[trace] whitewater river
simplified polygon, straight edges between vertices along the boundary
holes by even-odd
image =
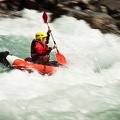
[[[25,71],[15,70],[10,70],[1,64],[0,65],[0,120],[120,120],[120,37],[112,34],[102,34],[99,30],[95,29],[91,29],[89,25],[83,20],[79,20],[79,21],[72,17],[62,16],[61,18],[57,19],[52,23],[50,23],[51,30],[60,52],[62,54],[66,57],[67,61],[66,68],[61,68],[56,71],[53,75],[49,76],[47,75],[43,76],[37,73],[38,72],[29,73]],[[26,57],[30,56],[30,44],[35,35],[39,31],[47,31],[47,25],[43,23],[42,14],[32,10],[24,10],[22,11],[24,18],[12,18],[4,17],[0,18],[0,51],[8,51],[12,54],[24,59]],[[54,49],[51,54],[51,59],[55,59],[54,54],[55,56],[56,51]],[[53,45],[52,39],[50,39],[49,47]]]

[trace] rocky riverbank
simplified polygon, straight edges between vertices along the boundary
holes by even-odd
[[[33,9],[41,12],[45,10],[52,13],[51,18],[51,22],[58,18],[62,15],[65,15],[72,16],[79,20],[82,19],[89,23],[91,27],[97,29],[101,30],[101,32],[106,33],[113,33],[119,35],[120,35],[120,0],[15,0],[0,0],[0,14],[3,15],[7,15],[15,17],[21,17],[23,16],[13,11],[20,11],[24,9],[25,8],[29,9]]]

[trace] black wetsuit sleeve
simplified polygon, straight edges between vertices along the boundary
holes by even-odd
[[[47,33],[48,37],[47,35],[46,41],[47,39],[46,44],[50,43],[49,42],[50,35],[51,34]]]
[[[39,54],[40,56],[49,55],[50,51],[51,53],[52,48],[50,47],[48,48],[50,49],[45,52],[41,54]]]

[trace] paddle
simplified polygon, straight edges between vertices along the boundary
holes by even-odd
[[[66,57],[65,59],[64,55],[60,54],[59,50],[56,48],[57,52],[56,54],[56,58],[58,62],[58,63],[62,64],[66,64]],[[43,17],[42,15],[44,22],[45,23],[46,23],[48,27],[49,28],[50,28],[48,24],[48,17],[46,12],[44,10],[43,15]],[[55,46],[56,44],[56,43],[52,34],[53,33],[50,33],[53,41],[54,43]]]

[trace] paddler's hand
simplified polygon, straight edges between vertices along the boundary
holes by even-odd
[[[51,31],[50,27],[48,27],[48,31],[47,32],[48,34],[52,32]]]
[[[57,45],[55,45],[51,48],[53,49],[57,48]]]

